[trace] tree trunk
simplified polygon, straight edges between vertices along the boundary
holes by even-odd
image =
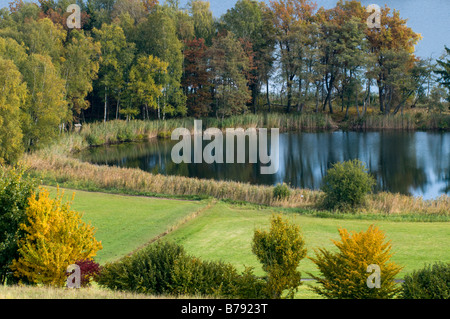
[[[269,93],[269,79],[267,79],[266,82],[266,96],[268,107],[269,112],[271,112],[270,94]]]
[[[104,122],[106,122],[107,118],[107,87],[105,87],[105,95],[104,110]]]
[[[119,115],[119,110],[120,98],[120,94],[119,96],[116,107],[116,120],[118,119]]]
[[[319,92],[320,84],[316,86],[316,100],[315,113],[318,113],[319,109],[318,111],[319,106],[320,96]]]
[[[288,79],[287,84],[287,104],[286,113],[290,113],[291,106],[292,100],[292,84],[290,80],[291,79]]]
[[[355,95],[355,102],[357,113],[358,118],[359,120],[361,116],[360,115],[359,107],[358,102],[358,93],[356,90]]]

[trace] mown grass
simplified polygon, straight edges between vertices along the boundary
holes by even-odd
[[[108,194],[92,192],[77,191],[64,189],[65,200],[70,201],[75,191],[75,196],[71,206],[73,210],[83,213],[83,220],[96,227],[96,239],[101,241],[103,246],[95,258],[96,262],[103,263],[112,261],[132,252],[146,244],[159,235],[177,226],[194,215],[208,205],[208,201],[186,201]],[[57,192],[57,188],[47,187],[54,197]]]
[[[393,260],[406,268],[400,273],[401,277],[407,272],[420,268],[427,262],[450,260],[450,252],[447,248],[449,236],[449,222],[402,222],[386,219],[321,218],[313,216],[301,210],[276,208],[245,204],[244,205],[221,202],[208,206],[209,201],[185,201],[76,191],[72,205],[72,209],[82,212],[84,221],[91,223],[97,229],[96,238],[102,241],[103,247],[96,258],[98,262],[104,263],[126,255],[148,243],[161,234],[165,234],[163,240],[172,240],[183,245],[189,253],[207,260],[220,260],[231,263],[243,270],[245,266],[253,266],[258,274],[263,275],[260,265],[251,251],[251,239],[255,229],[268,227],[271,214],[281,212],[301,227],[310,255],[313,248],[322,247],[333,249],[332,239],[339,239],[337,229],[342,228],[357,231],[365,230],[371,224],[377,225],[385,232],[388,239],[392,241],[394,255]],[[315,266],[306,258],[300,265],[304,278],[306,272],[316,273]],[[63,191],[68,201],[72,196],[72,189]],[[53,195],[57,194],[55,188],[50,188]],[[185,219],[198,211],[192,218]]]
[[[74,191],[75,195],[71,208],[83,213],[83,219],[97,228],[96,238],[102,241],[103,249],[96,258],[98,262],[104,263],[123,256],[148,243],[161,234],[165,234],[164,240],[173,240],[183,245],[189,252],[204,258],[228,261],[243,269],[244,265],[259,267],[258,262],[251,252],[251,238],[255,229],[268,226],[271,214],[282,212],[301,227],[310,251],[314,247],[334,247],[330,239],[338,239],[337,229],[341,227],[357,231],[365,229],[372,223],[378,225],[392,241],[396,255],[396,260],[402,265],[406,265],[405,270],[420,268],[422,262],[450,259],[450,251],[445,249],[449,234],[449,222],[414,222],[397,221],[393,215],[391,220],[385,217],[364,219],[363,215],[358,219],[352,218],[353,214],[347,214],[349,218],[317,217],[306,211],[295,209],[282,209],[255,205],[220,202],[210,205],[210,201],[185,201],[78,191],[63,189],[66,199],[70,200]],[[308,271],[314,270],[311,263],[306,261]],[[54,196],[57,188],[47,187]]]
[[[131,253],[137,249],[141,248],[156,238],[176,242],[184,246],[188,253],[206,260],[220,260],[231,263],[241,270],[246,266],[255,267],[256,274],[264,275],[261,266],[251,251],[251,240],[255,229],[269,227],[271,214],[282,212],[288,218],[300,226],[308,249],[308,256],[313,256],[313,248],[324,247],[331,250],[335,249],[331,239],[338,239],[338,228],[345,228],[355,231],[365,230],[372,223],[380,227],[392,243],[394,255],[392,259],[404,267],[399,279],[413,270],[421,268],[427,263],[450,260],[450,253],[447,248],[449,223],[439,222],[430,223],[420,222],[400,222],[379,216],[379,219],[357,219],[350,217],[337,218],[318,216],[309,211],[290,208],[278,208],[242,203],[199,201],[189,201],[121,195],[65,189],[61,189],[65,195],[65,199],[71,200],[74,191],[75,193],[71,208],[83,213],[83,219],[96,227],[96,238],[102,241],[103,247],[95,259],[102,264]],[[125,294],[94,288],[71,291],[40,287],[0,287],[0,298],[99,298],[103,299],[122,298],[156,298],[155,296]],[[308,288],[316,282],[304,281],[295,298],[311,299],[320,297]],[[303,259],[299,268],[303,278],[308,278],[307,272],[317,273],[317,269],[309,259]],[[57,192],[56,188],[46,186],[54,197]],[[185,295],[181,298],[191,298]]]
[[[449,224],[445,222],[428,223],[422,222],[400,222],[385,220],[371,220],[320,218],[290,212],[286,214],[290,219],[301,227],[308,250],[308,256],[314,256],[313,248],[323,247],[332,250],[336,249],[331,240],[339,240],[338,229],[345,228],[350,231],[357,231],[366,230],[370,224],[374,224],[384,231],[388,240],[391,240],[394,255],[391,259],[405,268],[399,275],[399,279],[413,270],[421,268],[427,263],[450,260],[450,252],[447,248],[447,243],[449,239]],[[254,266],[256,274],[263,275],[262,269],[256,258],[251,252],[251,240],[255,229],[268,227],[270,215],[279,211],[273,208],[254,208],[244,207],[223,203],[219,203],[197,218],[185,224],[173,232],[164,237],[164,240],[172,240],[184,246],[188,252],[208,260],[222,260],[230,262],[240,269],[244,269],[244,266]],[[318,271],[310,259],[305,259],[299,264],[304,278],[307,278],[306,271],[317,275]]]

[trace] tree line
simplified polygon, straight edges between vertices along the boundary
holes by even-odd
[[[408,27],[398,11],[385,6],[381,10],[381,28],[371,28],[366,24],[370,14],[358,1],[339,1],[332,9],[324,9],[311,0],[285,0],[263,1],[241,0],[219,18],[213,16],[208,1],[191,0],[186,8],[181,8],[178,0],[167,0],[163,3],[153,0],[94,0],[76,1],[81,9],[81,29],[68,28],[66,10],[73,0],[40,0],[36,3],[15,0],[0,12],[0,115],[0,160],[13,163],[22,151],[33,149],[52,140],[59,132],[85,121],[121,119],[162,119],[188,116],[199,117],[214,116],[220,118],[247,112],[343,112],[347,116],[352,108],[362,118],[372,107],[384,114],[395,114],[407,107],[423,106],[440,113],[448,107],[444,99],[449,99],[450,52],[436,61],[421,59],[414,54],[414,47],[422,37]]]

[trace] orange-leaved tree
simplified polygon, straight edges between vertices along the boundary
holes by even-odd
[[[386,238],[383,232],[377,227],[370,225],[367,231],[349,233],[346,229],[339,229],[341,241],[332,240],[338,249],[335,253],[322,248],[315,250],[316,258],[309,257],[318,267],[322,277],[309,274],[313,278],[317,280],[319,285],[312,288],[315,292],[329,299],[385,299],[394,297],[399,291],[394,279],[402,268],[393,262],[389,261],[392,255],[391,251],[392,247],[390,241],[385,241]],[[380,279],[378,287],[371,286],[368,282],[372,282],[373,270],[368,266],[375,265],[379,270]]]
[[[80,260],[92,259],[102,247],[101,242],[97,241],[94,236],[95,232],[94,227],[82,221],[82,215],[70,209],[70,202],[63,203],[63,194],[59,190],[55,199],[51,199],[47,189],[41,188],[38,195],[34,194],[30,197],[28,206],[26,210],[27,222],[20,225],[25,235],[19,243],[19,258],[13,261],[11,268],[16,276],[34,284],[43,284],[58,287],[64,286],[67,277],[66,272],[68,266]]]

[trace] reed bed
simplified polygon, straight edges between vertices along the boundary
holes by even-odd
[[[258,185],[229,181],[219,181],[185,177],[154,174],[137,169],[124,168],[96,165],[84,162],[65,156],[34,153],[24,157],[23,163],[32,175],[44,181],[51,181],[65,187],[70,187],[91,190],[100,190],[142,195],[159,194],[164,196],[187,197],[210,197],[222,200],[229,200],[278,207],[314,210],[320,210],[323,196],[323,192],[306,189],[291,189],[290,196],[282,200],[277,200],[273,193],[274,186]],[[450,216],[450,197],[445,195],[435,200],[426,200],[404,195],[388,193],[379,193],[368,196],[366,207],[360,209],[359,213],[391,215],[406,214],[412,214],[442,216]]]
[[[272,186],[263,186],[227,181],[204,180],[192,178],[154,174],[135,169],[101,166],[83,162],[73,157],[74,153],[93,146],[150,139],[160,136],[170,136],[170,132],[179,126],[194,131],[194,118],[177,119],[146,121],[137,120],[128,122],[119,120],[84,125],[80,132],[65,133],[54,143],[38,151],[24,156],[24,162],[29,168],[32,174],[44,180],[58,183],[63,186],[86,189],[105,190],[144,194],[161,194],[167,196],[178,196],[211,197],[223,200],[241,201],[264,205],[292,208],[319,209],[323,195],[320,191],[301,189],[291,189],[289,198],[282,200],[274,199]],[[288,114],[278,114],[248,114],[221,119],[217,118],[203,119],[203,128],[216,127],[220,129],[241,127],[245,129],[251,127],[279,128],[281,132],[331,130],[340,128],[329,115],[320,113]],[[430,201],[398,194],[381,193],[369,196],[367,208],[361,210],[364,212],[380,214],[427,214],[448,216],[450,212],[450,197],[446,196]],[[359,120],[351,120],[347,125],[353,128],[390,129],[416,129],[426,123],[431,127],[444,126],[450,121],[450,115],[437,116],[420,113],[391,116],[371,115]]]
[[[348,127],[351,129],[374,130],[450,130],[450,114],[408,113],[401,115],[390,115],[372,114],[360,119],[353,119],[349,120]]]
[[[51,151],[55,154],[69,154],[83,149],[90,146],[97,146],[107,144],[113,144],[128,141],[135,141],[155,138],[160,135],[168,137],[175,128],[181,127],[186,128],[193,133],[194,126],[194,118],[183,118],[181,119],[157,120],[150,121],[134,120],[130,121],[116,120],[104,122],[85,124],[79,132],[75,132],[63,133],[58,141],[46,148],[46,151]],[[244,114],[246,115],[232,116],[224,119],[216,118],[210,118],[202,119],[203,129],[214,127],[223,130],[227,128],[279,128],[280,132],[295,131],[328,130],[339,128],[327,114],[298,114],[294,115],[278,114]]]
[[[208,118],[202,119],[203,129],[214,127],[224,130],[228,128],[278,128],[280,132],[300,131],[327,131],[340,129],[387,130],[415,130],[419,129],[450,130],[450,114],[429,114],[421,113],[390,116],[371,114],[359,119],[353,118],[346,121],[336,122],[330,115],[321,113],[283,114],[279,113],[253,114],[248,114],[232,116],[227,118]],[[170,137],[171,132],[176,128],[181,127],[186,128],[193,133],[194,126],[194,118],[184,118],[180,119],[156,120],[149,121],[135,120],[130,121],[118,120],[86,124],[82,128],[80,132],[68,132],[61,134],[60,138],[44,150],[54,154],[65,155],[82,150],[88,147],[132,141],[146,140],[158,137]]]

